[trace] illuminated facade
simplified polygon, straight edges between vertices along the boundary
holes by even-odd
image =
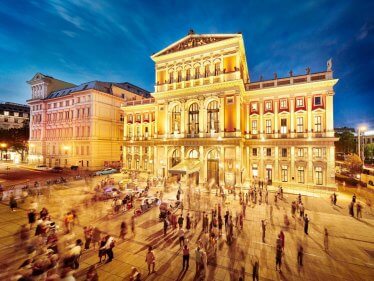
[[[78,86],[38,73],[28,82],[31,86],[32,98],[28,101],[31,110],[29,152],[29,162],[63,167],[78,166],[84,169],[99,169],[105,166],[122,166],[123,115],[119,105],[127,100],[134,100],[150,96],[147,91],[128,83],[114,83],[95,81],[82,84]]]
[[[241,34],[215,34],[201,35],[190,32],[187,36],[152,56],[155,63],[155,90],[151,98],[125,102],[122,106],[124,113],[124,147],[123,152],[124,168],[130,170],[142,170],[160,176],[181,175],[183,180],[190,175],[196,175],[200,184],[213,179],[222,186],[247,186],[251,182],[259,180],[267,180],[273,185],[315,187],[335,187],[334,170],[334,153],[333,106],[334,86],[338,80],[332,78],[331,65],[326,72],[312,73],[308,70],[306,75],[288,77],[258,82],[250,82],[243,39]]]

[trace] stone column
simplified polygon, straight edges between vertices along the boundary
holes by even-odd
[[[274,129],[276,139],[278,136],[279,123],[278,118],[278,102],[279,102],[278,100],[274,100]]]
[[[312,116],[312,98],[313,97],[309,96],[307,98],[307,120],[308,124],[307,128],[308,136],[311,136],[312,128],[313,130]]]
[[[219,148],[219,173],[220,185],[224,185],[225,183],[225,177],[224,173],[225,173],[224,169],[225,161],[224,152],[224,148],[225,147],[221,146]]]
[[[290,123],[291,137],[294,137],[295,123],[294,105],[295,101],[294,98],[291,98],[290,101]]]
[[[186,130],[185,125],[186,127],[185,121],[186,123],[185,118],[185,111],[186,113],[185,106],[185,102],[183,102],[185,101],[181,102],[181,117],[180,121],[181,119],[180,129],[181,137],[185,137],[184,136],[186,132]]]
[[[308,161],[307,170],[307,177],[306,181],[308,185],[314,185],[313,178],[313,153],[312,146],[309,146],[308,149],[308,153],[307,157]]]
[[[328,93],[326,96],[326,119],[326,136],[329,137],[334,137],[334,132],[333,113],[333,93]]]
[[[259,134],[260,138],[263,137],[264,131],[264,125],[263,116],[264,112],[263,103],[264,105],[263,100],[261,100],[258,102],[260,118],[259,121],[260,123],[258,127],[259,131]],[[262,171],[261,174],[259,175],[262,175]]]
[[[199,159],[200,163],[199,180],[199,184],[205,183],[206,182],[205,167],[206,164],[204,160],[204,150],[203,146],[199,146]]]
[[[295,165],[295,147],[293,146],[291,147],[290,148],[290,160],[291,158],[290,166],[291,164],[290,169],[290,180],[292,184],[294,182],[296,178]],[[292,180],[292,177],[294,177],[294,180]]]
[[[225,107],[225,100],[223,96],[219,96],[219,128],[220,136],[222,137],[224,136],[224,132],[225,114],[224,115]]]
[[[240,120],[241,114],[240,109],[241,99],[240,94],[238,91],[235,96],[235,100],[236,104],[235,103],[236,109],[236,122],[235,127],[236,129],[235,136],[240,136],[241,129],[241,118]]]

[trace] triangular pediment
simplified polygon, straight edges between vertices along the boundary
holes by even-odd
[[[181,51],[198,47],[205,45],[210,44],[229,39],[241,36],[240,34],[197,34],[191,33],[193,34],[189,34],[180,40],[170,45],[159,52],[153,55],[152,57],[157,57]]]
[[[52,78],[52,77],[45,75],[39,72],[35,74],[32,79],[27,82],[39,81],[46,78]]]

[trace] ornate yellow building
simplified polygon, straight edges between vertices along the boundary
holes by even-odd
[[[334,153],[333,106],[334,85],[339,81],[333,78],[330,63],[326,72],[312,73],[307,69],[307,75],[293,76],[291,71],[290,77],[284,78],[255,82],[250,82],[242,34],[212,34],[202,35],[190,32],[187,36],[151,56],[155,63],[155,90],[151,98],[125,102],[122,106],[125,115],[124,126],[124,148],[123,152],[124,168],[130,170],[143,170],[159,176],[182,175],[182,179],[191,174],[196,175],[200,184],[212,179],[221,185],[230,186],[248,186],[249,182],[259,180],[268,180],[272,185],[315,187],[335,187],[334,172]]]

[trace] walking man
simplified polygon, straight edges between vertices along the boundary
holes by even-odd
[[[200,271],[202,263],[202,254],[200,248],[200,246],[196,246],[198,247],[195,249],[195,253],[196,269],[196,275],[198,275]]]
[[[266,222],[265,220],[261,220],[262,232],[262,242],[265,243],[266,226]]]
[[[305,234],[309,235],[308,234],[308,230],[309,222],[310,221],[307,215],[308,214],[305,214],[304,221],[304,230]]]
[[[259,262],[256,257],[256,260],[252,263],[253,267],[253,273],[252,271],[253,281],[259,281]]]
[[[324,229],[324,245],[325,251],[328,251],[329,239],[328,235],[328,231],[326,227]]]
[[[276,269],[277,271],[279,267],[279,272],[281,272],[282,256],[282,250],[281,246],[277,246],[276,251]]]
[[[184,245],[183,252],[183,270],[185,269],[187,270],[189,266],[189,249],[188,245]]]
[[[146,256],[146,260],[145,260],[148,266],[148,270],[149,272],[148,274],[154,273],[155,271],[155,263],[156,259],[153,249],[152,251],[152,246],[149,246],[148,248],[148,252]],[[152,272],[151,270],[152,267]]]
[[[301,244],[302,243],[299,243],[298,248],[297,252],[298,250],[297,258],[298,264],[299,266],[303,266],[303,248]]]
[[[180,247],[183,248],[181,247],[185,245],[185,234],[183,228],[180,228],[178,232],[179,240]]]

